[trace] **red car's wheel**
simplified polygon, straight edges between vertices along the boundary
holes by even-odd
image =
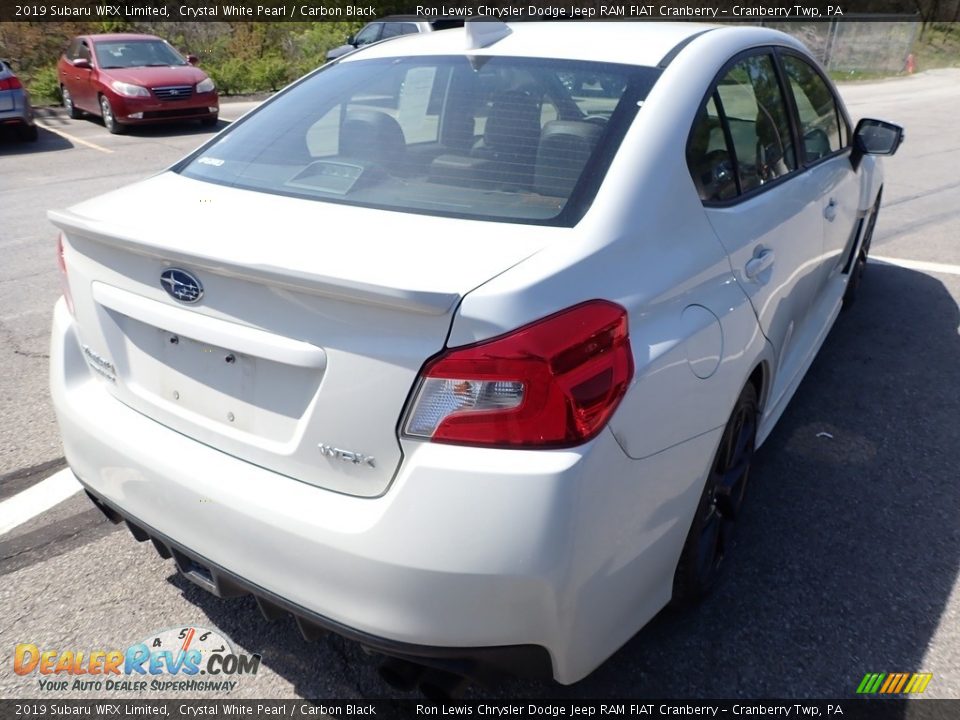
[[[123,134],[126,130],[126,126],[118,122],[113,111],[111,104],[106,96],[100,95],[100,102],[101,114],[105,126],[111,134]]]
[[[70,92],[66,86],[61,85],[61,93],[63,104],[70,118],[77,119],[81,117],[82,113],[74,104],[72,96]]]

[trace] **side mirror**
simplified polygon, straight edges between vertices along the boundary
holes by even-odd
[[[72,61],[73,66],[78,69],[91,69],[91,64],[89,60],[84,58],[77,58]]]
[[[187,58],[188,63],[195,66],[199,64],[199,58],[195,55],[191,54],[187,56],[186,60]]]
[[[893,155],[897,150],[904,139],[904,132],[903,128],[895,124],[876,119],[864,118],[859,121],[854,132],[854,148],[862,154],[887,155]]]
[[[356,42],[355,35],[351,34],[346,39],[345,45],[346,44],[356,47]]]

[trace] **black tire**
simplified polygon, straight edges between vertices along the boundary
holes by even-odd
[[[99,102],[101,110],[101,115],[105,126],[111,134],[122,134],[126,132],[126,126],[116,120],[111,104],[106,96],[100,95]]]
[[[206,117],[200,120],[201,127],[215,127],[218,123],[218,115],[214,115],[212,116]]]
[[[22,125],[18,130],[18,136],[21,141],[30,142],[35,142],[38,138],[38,130],[36,125]]]
[[[749,382],[741,393],[725,428],[681,555],[675,575],[673,591],[673,605],[688,606],[700,600],[714,588],[727,565],[725,560],[732,546],[737,521],[741,513],[754,452],[759,413],[757,391]]]
[[[82,112],[74,105],[72,97],[69,91],[65,86],[61,85],[60,90],[63,104],[70,118],[74,119],[78,119],[82,116]]]
[[[882,196],[882,188],[881,188],[868,218],[860,251],[853,265],[850,270],[850,274],[843,298],[843,309],[849,308],[854,303],[865,272],[873,234],[879,212]]]

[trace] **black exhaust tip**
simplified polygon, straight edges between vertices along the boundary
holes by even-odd
[[[395,658],[389,658],[378,666],[378,673],[381,679],[392,688],[403,691],[411,691],[416,688],[421,678],[427,671],[426,667]]]

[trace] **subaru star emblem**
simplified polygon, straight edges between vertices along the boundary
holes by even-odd
[[[188,303],[195,303],[203,296],[203,289],[199,280],[193,275],[185,270],[177,268],[169,268],[161,274],[161,284],[171,297],[181,302]]]

